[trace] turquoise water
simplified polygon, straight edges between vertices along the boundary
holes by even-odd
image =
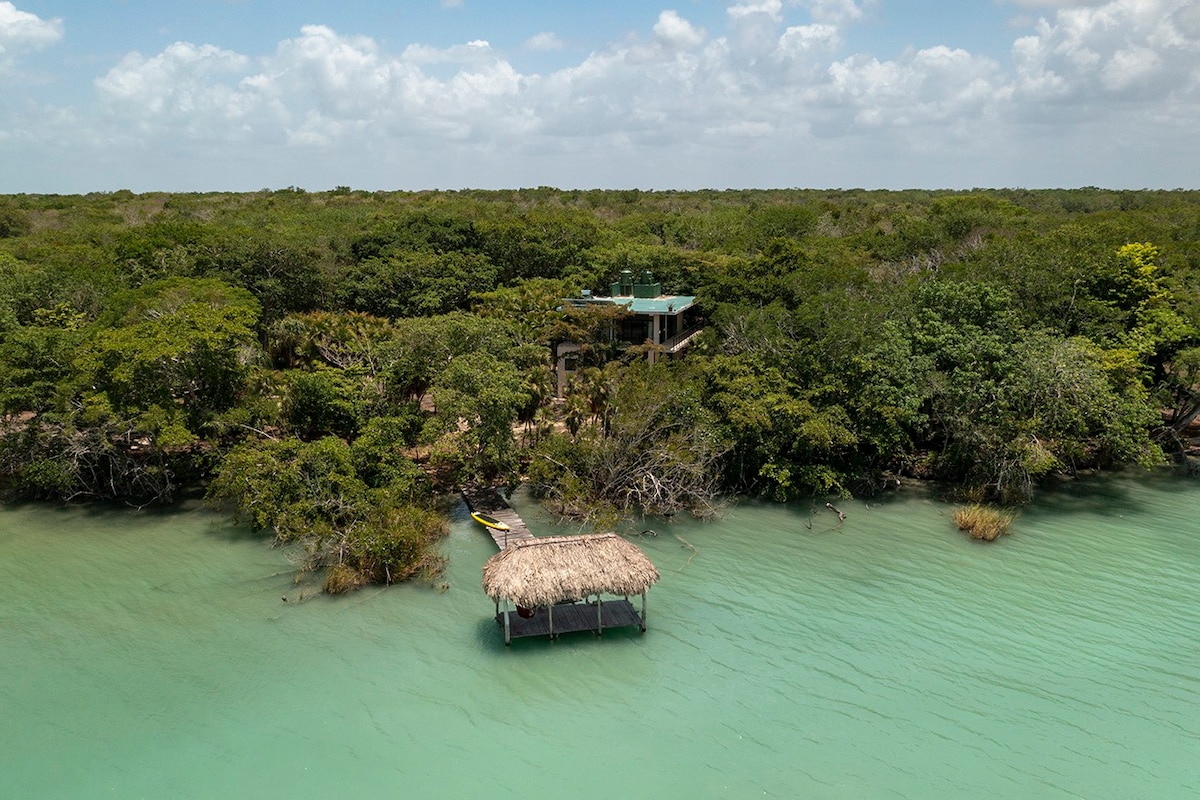
[[[659,536],[637,539],[663,574],[649,598],[649,632],[617,631],[503,645],[478,577],[494,545],[460,510],[444,547],[451,560],[446,589],[409,585],[331,600],[294,584],[285,554],[200,509],[160,515],[126,510],[11,508],[0,510],[0,794],[14,798],[321,797],[780,797],[869,798],[992,797],[1179,798],[1200,796],[1200,482],[1126,478],[1088,482],[1043,497],[1020,517],[1011,536],[989,546],[968,541],[952,529],[949,507],[909,488],[885,502],[844,502],[845,525],[823,508],[742,503],[714,523],[655,523]],[[537,534],[561,533],[526,501],[520,506]]]

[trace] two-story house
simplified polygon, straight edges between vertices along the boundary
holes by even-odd
[[[585,289],[578,297],[567,298],[565,303],[576,308],[585,308],[602,304],[615,305],[626,311],[613,325],[611,333],[613,341],[629,345],[647,345],[646,356],[651,363],[664,356],[674,356],[686,348],[702,330],[693,295],[663,295],[660,284],[649,270],[643,270],[636,280],[631,270],[623,270],[611,286],[611,296],[598,296]],[[575,367],[575,355],[580,348],[575,342],[561,342],[556,349],[556,369],[559,395]]]

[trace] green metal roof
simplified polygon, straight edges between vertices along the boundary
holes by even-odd
[[[653,298],[615,297],[611,299],[615,303],[623,305],[631,311],[638,314],[679,314],[694,304],[695,296],[667,295],[661,295]]]
[[[607,297],[595,296],[589,296],[585,298],[570,298],[569,301],[574,305],[584,305],[592,303],[608,303],[622,306],[636,314],[647,314],[677,315],[693,305],[695,300],[694,296],[675,295],[661,295],[653,298],[639,298],[628,296]]]

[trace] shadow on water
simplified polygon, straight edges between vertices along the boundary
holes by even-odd
[[[204,525],[204,532],[206,536],[230,543],[259,542],[266,546],[271,546],[271,535],[264,531],[252,531],[249,525],[244,523],[233,523],[229,519],[214,514],[211,520]]]
[[[188,526],[195,530],[199,514],[208,518],[201,525],[204,534],[230,543],[257,542],[269,543],[269,536],[252,530],[245,523],[233,523],[227,513],[214,509],[200,499],[185,499],[173,504],[137,506],[117,501],[100,500],[72,503],[63,503],[33,500],[4,503],[3,507],[15,510],[33,511],[63,520],[62,532],[76,532],[71,522],[82,517],[89,521],[111,526],[115,530],[120,530],[130,520],[140,519],[167,526],[173,518],[187,521]]]
[[[494,618],[486,613],[475,625],[472,638],[481,651],[493,655],[514,658],[535,658],[555,651],[570,650],[584,646],[603,648],[607,646],[625,647],[644,639],[646,635],[634,627],[606,629],[601,637],[592,632],[586,631],[567,633],[552,641],[548,636],[536,636],[514,639],[510,645],[505,645],[503,629]]]
[[[18,500],[4,502],[0,506],[11,510],[34,511],[38,513],[66,517],[84,516],[93,519],[106,520],[135,513],[153,514],[155,509],[151,507],[140,508],[115,501],[98,501],[63,503],[44,500]],[[178,513],[174,506],[164,509],[158,509],[158,513]]]
[[[1038,487],[1032,503],[1023,508],[1054,514],[1061,513],[1136,513],[1149,511],[1143,489],[1177,487],[1182,490],[1195,489],[1200,480],[1175,467],[1161,467],[1152,469],[1133,469],[1052,479]],[[966,502],[955,495],[956,487],[930,482],[908,482],[894,489],[847,499],[834,496],[821,496],[779,504],[756,498],[737,498],[730,507],[779,509],[796,520],[806,533],[828,533],[841,527],[836,510],[845,511],[848,521],[852,514],[886,509],[921,500],[954,507]]]
[[[1062,479],[1045,485],[1038,492],[1029,510],[1039,513],[1054,514],[1096,514],[1103,515],[1147,513],[1155,510],[1145,499],[1149,488],[1165,488],[1194,489],[1198,483],[1196,479],[1171,468],[1164,467],[1148,470],[1128,470]]]

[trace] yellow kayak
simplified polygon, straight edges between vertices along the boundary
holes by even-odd
[[[510,530],[510,526],[506,523],[486,513],[472,511],[471,517],[486,527],[502,531],[506,531]]]

